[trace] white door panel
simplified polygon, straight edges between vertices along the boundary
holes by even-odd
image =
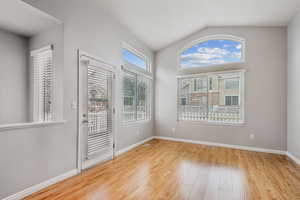
[[[114,101],[113,97],[114,85],[114,72],[107,67],[107,64],[99,61],[95,58],[88,56],[84,56],[79,53],[79,126],[80,162],[81,168],[86,168],[92,165],[108,159],[112,159],[114,154],[113,119],[113,115]]]

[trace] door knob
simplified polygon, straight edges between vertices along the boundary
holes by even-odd
[[[82,123],[87,124],[88,122],[88,120],[83,120]]]

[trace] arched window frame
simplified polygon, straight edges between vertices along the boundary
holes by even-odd
[[[236,36],[230,35],[226,35],[218,34],[216,35],[211,35],[202,37],[191,42],[183,46],[183,48],[181,48],[177,55],[177,59],[178,67],[180,71],[185,70],[200,69],[198,68],[205,69],[220,67],[223,67],[236,65],[245,63],[246,40],[243,38]],[[221,64],[213,64],[206,66],[196,67],[192,67],[188,68],[182,67],[181,62],[181,55],[182,53],[195,45],[205,42],[209,41],[210,40],[229,40],[237,42],[240,42],[242,45],[241,51],[242,55],[241,60],[240,62],[233,62]]]

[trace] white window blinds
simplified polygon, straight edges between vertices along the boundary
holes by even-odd
[[[87,142],[88,146],[87,151],[87,158],[89,158],[93,155],[100,152],[104,154],[111,155],[112,153],[113,138],[112,131],[113,127],[112,114],[112,99],[113,91],[112,93],[113,83],[113,72],[97,67],[92,66],[88,66],[87,76],[88,90],[88,129]]]
[[[54,120],[53,106],[54,100],[54,80],[53,55],[53,45],[36,50],[32,51],[31,54],[33,62],[34,72],[34,115],[35,121],[50,121]]]
[[[244,72],[225,72],[221,73],[209,73],[190,76],[178,77],[178,121],[206,121],[226,123],[243,123],[244,119],[244,104],[243,100],[244,92]]]
[[[151,117],[151,86],[152,80],[143,75],[132,72],[124,69],[123,72],[123,87],[122,91],[123,97],[123,122],[132,122],[136,121],[149,120]]]

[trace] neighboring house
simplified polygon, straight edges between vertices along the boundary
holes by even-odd
[[[89,99],[88,104],[88,116],[89,122],[88,126],[89,130],[89,134],[93,135],[95,134],[104,133],[107,131],[108,127],[107,114],[109,107],[109,101],[108,99],[105,85],[101,86],[100,88],[98,84],[97,87],[91,88],[89,91],[89,96],[88,94]]]
[[[181,83],[180,98],[180,105],[184,107],[188,107],[188,112],[207,112],[209,109],[209,112],[223,112],[228,111],[232,113],[239,113],[239,94],[239,79],[231,78],[223,78],[216,76],[213,77],[205,78],[196,78],[183,80]]]
[[[89,106],[89,112],[97,112],[106,111],[108,107],[108,99],[107,95],[105,91],[105,88],[99,87],[100,88],[92,89],[89,92],[89,102],[88,108]]]

